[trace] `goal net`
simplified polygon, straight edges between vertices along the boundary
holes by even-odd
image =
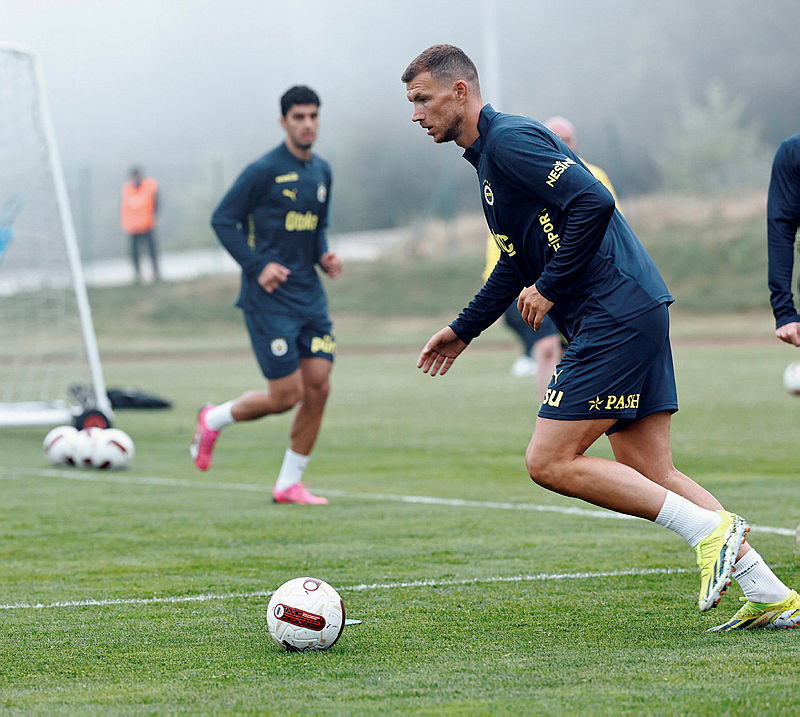
[[[104,384],[68,198],[37,57],[27,48],[0,42],[0,425],[70,424],[85,408],[96,408],[110,417],[111,411]]]

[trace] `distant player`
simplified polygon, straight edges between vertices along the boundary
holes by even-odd
[[[768,276],[771,304],[776,323],[776,335],[780,340],[795,346],[800,346],[800,318],[792,291],[792,277],[795,255],[795,241],[800,222],[800,133],[784,140],[779,147],[774,159],[768,193],[767,208]]]
[[[209,469],[218,433],[231,424],[285,412],[297,406],[290,433],[290,443],[273,489],[273,500],[278,503],[325,504],[327,499],[312,494],[301,481],[319,431],[329,391],[329,378],[334,358],[335,344],[326,298],[316,268],[317,264],[331,279],[339,276],[343,267],[337,255],[329,251],[325,235],[332,178],[329,164],[311,151],[318,132],[320,100],[315,92],[306,86],[293,86],[281,97],[281,124],[287,136],[283,143],[245,168],[214,212],[211,223],[221,243],[242,268],[241,291],[236,305],[242,309],[255,355],[268,384],[268,391],[249,391],[234,400],[200,409],[190,453],[200,471]]]
[[[413,108],[412,118],[438,143],[455,141],[477,172],[485,218],[503,253],[488,281],[453,323],[434,334],[422,350],[417,364],[426,374],[444,374],[472,340],[496,320],[516,295],[521,316],[536,329],[548,313],[570,343],[547,389],[526,454],[526,463],[531,479],[550,490],[626,514],[648,519],[676,532],[695,549],[702,579],[697,605],[702,612],[715,607],[733,577],[741,585],[747,601],[731,620],[711,630],[769,627],[794,627],[800,623],[800,596],[782,582],[744,538],[749,527],[742,518],[725,510],[713,495],[674,467],[670,445],[670,416],[678,408],[669,337],[668,305],[674,301],[647,252],[615,207],[614,197],[563,142],[535,120],[497,112],[482,102],[477,72],[467,54],[452,45],[435,45],[418,56],[401,75]],[[587,449],[606,432],[616,461],[586,455]]]
[[[572,151],[577,153],[577,134],[573,123],[564,117],[560,116],[553,116],[544,122],[544,126],[558,136]],[[617,203],[617,196],[613,186],[606,172],[596,165],[589,163],[582,159],[583,163],[586,167],[596,178],[600,180],[609,191]]]

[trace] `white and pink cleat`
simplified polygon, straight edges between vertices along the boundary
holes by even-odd
[[[204,471],[211,467],[212,456],[215,443],[219,435],[219,431],[212,430],[207,426],[205,418],[207,413],[214,406],[211,404],[207,404],[199,410],[195,431],[190,447],[190,454],[197,468]]]
[[[308,505],[321,505],[329,503],[327,498],[314,495],[308,491],[302,482],[293,485],[282,491],[273,490],[273,502],[278,503]]]

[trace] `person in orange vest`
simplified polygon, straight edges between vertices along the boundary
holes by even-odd
[[[141,282],[140,252],[145,244],[150,256],[154,280],[160,280],[160,275],[155,234],[156,215],[158,208],[158,185],[155,179],[143,176],[141,169],[133,166],[130,171],[130,180],[124,184],[122,190],[120,220],[123,231],[131,237],[130,250],[137,283]]]

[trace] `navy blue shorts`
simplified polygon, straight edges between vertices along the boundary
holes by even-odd
[[[305,316],[273,312],[261,313],[244,311],[244,317],[256,358],[264,376],[272,380],[282,378],[289,375],[299,368],[301,358],[325,358],[333,363],[335,350],[335,341],[332,331],[332,324],[327,315]]]
[[[667,305],[663,304],[624,323],[578,329],[550,381],[538,416],[558,420],[619,419],[607,433],[615,432],[646,416],[663,411],[674,412],[678,410],[677,394],[669,336],[669,317]]]

